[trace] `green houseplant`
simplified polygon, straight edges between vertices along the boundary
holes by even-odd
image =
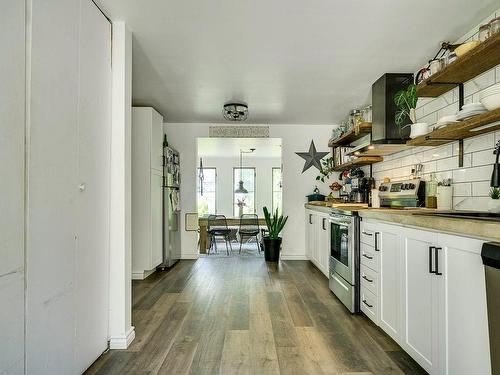
[[[274,215],[275,216],[271,216],[266,206],[263,209],[266,223],[268,231],[268,235],[264,236],[263,240],[264,244],[264,249],[265,261],[278,262],[282,239],[279,235],[283,229],[288,219],[288,216],[279,215],[277,208]]]
[[[496,187],[491,187],[489,195],[491,199],[488,203],[488,210],[491,212],[496,212],[494,213],[500,212],[500,188]]]
[[[395,122],[398,127],[402,136],[402,130],[406,127],[411,125],[411,131],[410,138],[415,138],[428,132],[428,123],[418,123],[416,116],[416,108],[418,100],[416,85],[411,84],[404,90],[399,90],[394,96],[394,102],[397,108],[395,116]],[[405,125],[408,118],[411,122],[411,124]]]

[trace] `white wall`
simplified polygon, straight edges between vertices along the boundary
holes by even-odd
[[[234,216],[233,203],[234,190],[233,175],[233,168],[239,168],[239,157],[223,157],[219,158],[209,157],[203,157],[203,163],[204,167],[215,167],[217,170],[217,185],[216,189],[217,195],[216,201],[217,213],[230,217]],[[267,206],[271,211],[272,207],[272,167],[281,167],[281,158],[271,157],[249,157],[247,153],[243,158],[243,167],[252,167],[256,169],[255,204],[256,213],[262,217],[262,207]]]
[[[426,147],[418,147],[385,157],[384,162],[373,165],[374,176],[378,184],[386,176],[396,180],[409,178],[413,164],[420,163],[424,165],[424,173],[427,179],[431,172],[436,172],[438,179],[452,178],[454,190],[453,197],[454,209],[487,210],[489,198],[490,181],[494,159],[493,151],[495,143],[500,140],[500,130],[464,140],[464,167],[458,167],[458,141],[434,148]],[[436,98],[419,98],[417,113],[418,121],[433,124],[443,116],[456,113],[458,109],[458,87]],[[485,89],[496,83],[500,83],[500,65],[467,82],[464,86],[465,103],[479,102],[479,93]],[[456,42],[463,42],[476,37],[479,24]],[[483,24],[500,15],[500,10],[480,22]]]
[[[24,374],[24,274],[24,186],[25,88],[25,2],[17,0],[4,0],[2,4],[0,14],[0,45],[3,49],[0,58],[0,179],[0,307],[0,374]]]
[[[312,168],[302,174],[304,160],[294,153],[308,151],[311,140],[314,140],[316,147],[318,151],[329,151],[327,144],[331,135],[332,125],[270,125],[270,138],[282,138],[283,190],[283,206],[284,214],[290,217],[283,233],[283,251],[282,255],[284,259],[306,259],[305,250],[304,205],[306,201],[306,195],[310,194],[316,184],[315,178],[318,171]],[[181,205],[182,209],[181,220],[181,242],[182,258],[194,258],[198,257],[197,248],[197,236],[195,232],[185,232],[184,216],[185,212],[196,212],[196,167],[198,163],[196,148],[198,137],[208,137],[210,124],[202,123],[197,124],[175,123],[166,123],[164,128],[168,136],[169,143],[180,152],[182,181],[181,190]],[[326,184],[319,184],[321,191],[326,194],[329,190]]]

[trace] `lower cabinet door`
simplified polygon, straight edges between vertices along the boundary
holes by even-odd
[[[491,374],[485,279],[485,271],[480,254],[483,242],[479,240],[443,234],[439,234],[437,247],[438,263],[437,267],[439,284],[439,339],[439,374],[459,375],[478,374]]]
[[[437,235],[432,232],[410,229],[404,229],[402,239],[403,263],[402,271],[403,275],[403,285],[405,297],[402,304],[405,325],[401,345],[429,374],[438,374],[438,328],[439,320],[438,279],[431,271],[434,265],[430,256],[430,250],[436,243]]]
[[[365,287],[361,286],[360,290],[361,298],[360,308],[362,312],[376,324],[378,325],[379,323],[378,300],[377,296]]]
[[[329,263],[330,245],[329,247],[330,240],[330,236],[329,223],[328,216],[322,214],[318,219],[319,244],[318,249],[319,253],[318,258],[320,269],[327,278],[329,274]]]
[[[401,312],[401,268],[400,234],[401,230],[400,228],[386,225],[381,227],[380,231],[376,232],[377,241],[376,252],[379,258],[380,271],[379,274],[380,304],[379,308],[380,322],[380,327],[393,338],[396,342],[400,342],[401,338],[402,325]]]

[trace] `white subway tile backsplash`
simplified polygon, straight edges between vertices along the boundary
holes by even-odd
[[[453,184],[453,196],[457,196],[462,197],[471,196],[472,194],[472,184],[470,183],[455,183],[457,184]]]
[[[423,163],[422,162],[423,166],[423,172],[425,173],[429,173],[436,172],[437,167],[436,166],[436,161],[432,161]]]
[[[458,102],[456,102],[441,108],[443,109],[438,110],[437,115],[438,120],[444,116],[453,115],[454,115],[458,112],[459,108]]]
[[[453,181],[457,183],[460,182],[471,182],[482,181],[490,179],[491,175],[491,170],[492,170],[491,166],[480,166],[482,167],[464,168],[453,170]]]
[[[486,133],[488,134],[481,135],[476,137],[470,138],[464,140],[464,153],[470,153],[484,150],[493,148],[495,143],[495,133]]]
[[[477,166],[488,165],[493,164],[495,161],[495,156],[493,153],[493,149],[490,149],[486,150],[480,151],[472,153],[472,165],[473,167]]]
[[[464,86],[464,92],[465,96],[473,95],[473,94],[478,92],[490,86],[495,83],[495,68],[493,68],[465,83]]]
[[[458,156],[442,159],[436,161],[436,171],[445,171],[450,170],[457,169],[459,164],[459,160]],[[465,154],[464,157],[463,164],[463,168],[467,168],[471,167],[471,155],[469,154]]]
[[[472,183],[472,195],[475,196],[489,196],[490,189],[491,189],[489,180],[485,181],[477,182]]]
[[[489,197],[472,197],[468,198],[458,197],[453,197],[453,205],[455,209],[461,210],[488,211],[488,205]]]
[[[453,144],[448,144],[441,146],[437,147],[428,149],[423,153],[423,160],[427,161],[432,160],[436,160],[445,158],[453,156]]]
[[[430,125],[435,124],[437,121],[437,112],[433,112],[433,113],[426,115],[417,121],[421,122],[424,122]]]

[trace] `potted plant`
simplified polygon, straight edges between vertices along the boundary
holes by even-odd
[[[264,253],[266,261],[275,262],[279,262],[279,256],[281,247],[282,239],[279,235],[283,229],[288,219],[288,216],[284,217],[278,214],[278,208],[272,217],[266,206],[263,209],[266,223],[268,231],[268,235],[264,236],[263,240],[264,244]]]
[[[491,199],[488,203],[488,209],[490,212],[499,213],[500,211],[500,188],[496,187],[492,187],[490,190],[490,194],[489,194]]]
[[[394,101],[397,108],[398,108],[395,117],[395,123],[400,127],[400,133],[406,127],[411,125],[411,129],[410,138],[414,138],[429,133],[429,127],[427,123],[418,123],[416,116],[416,107],[418,99],[416,91],[416,85],[411,84],[404,90],[399,90],[394,96]],[[405,125],[407,117],[411,122],[411,124]]]

